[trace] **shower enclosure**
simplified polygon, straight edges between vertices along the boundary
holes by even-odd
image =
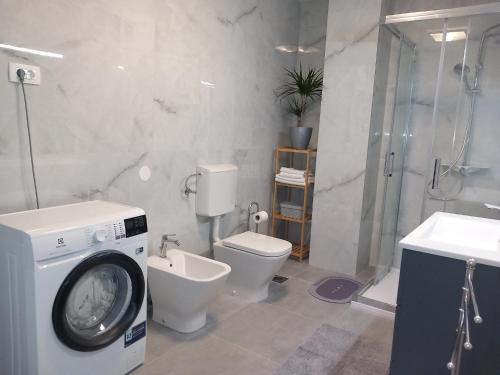
[[[500,211],[486,208],[485,203],[500,205],[500,2],[486,5],[390,16],[382,27],[379,48],[385,48],[389,57],[386,91],[373,94],[386,96],[385,102],[382,147],[372,243],[372,265],[376,268],[375,284],[384,280],[391,269],[399,269],[400,253],[397,242],[435,212],[440,211],[500,219]],[[383,41],[385,32],[391,42]]]

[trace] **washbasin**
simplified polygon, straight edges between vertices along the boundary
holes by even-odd
[[[481,263],[496,266],[500,266],[500,220],[496,220],[441,212],[436,212],[406,237],[399,244],[400,248],[404,248],[428,253],[466,260],[472,258]]]

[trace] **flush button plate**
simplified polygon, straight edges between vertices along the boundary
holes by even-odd
[[[19,78],[17,75],[17,70],[22,68],[25,72],[25,77],[24,84],[41,85],[41,77],[40,68],[37,66],[28,65],[19,63],[9,62],[9,82],[19,82]]]

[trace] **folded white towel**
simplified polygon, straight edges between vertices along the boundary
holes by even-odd
[[[275,181],[279,182],[293,185],[304,186],[305,184],[305,180],[301,180],[284,178],[280,177],[278,175],[275,177]]]
[[[300,179],[290,178],[286,178],[279,175],[276,175],[275,180],[276,181],[284,183],[297,185],[304,186],[305,184],[305,178]],[[310,183],[314,183],[314,176],[310,177],[309,176],[308,182]]]
[[[305,178],[303,174],[301,175],[293,173],[280,172],[277,176],[279,176],[285,178],[296,179],[300,180],[300,179],[304,180]]]
[[[280,169],[280,173],[281,172],[292,174],[295,174],[304,176],[305,175],[305,171],[303,170],[294,169],[294,168],[281,167]]]

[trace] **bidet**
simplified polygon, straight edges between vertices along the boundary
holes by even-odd
[[[177,331],[185,333],[193,332],[204,326],[206,322],[206,311],[208,306],[222,290],[232,268],[226,264],[219,262],[178,249],[171,249],[166,252],[166,257],[152,256],[148,258],[148,279],[153,305],[153,320]]]

